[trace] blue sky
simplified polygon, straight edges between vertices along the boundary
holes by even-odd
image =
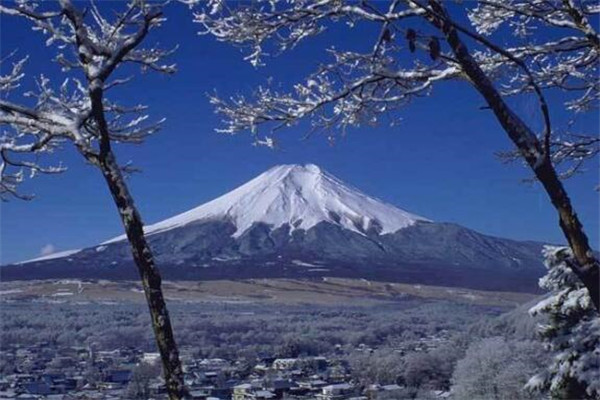
[[[329,34],[303,44],[289,54],[268,60],[267,67],[256,69],[243,61],[240,50],[196,34],[197,29],[185,7],[167,9],[168,21],[148,39],[168,46],[179,43],[180,47],[172,59],[178,64],[179,72],[172,76],[145,74],[119,93],[119,100],[127,104],[147,103],[154,118],[167,118],[163,129],[141,146],[119,147],[119,161],[132,161],[144,171],[129,178],[131,189],[145,222],[152,223],[194,207],[234,188],[274,165],[285,163],[314,163],[365,192],[409,211],[437,221],[455,222],[484,233],[503,237],[564,243],[555,213],[540,185],[523,183],[530,173],[519,164],[505,165],[494,156],[494,152],[510,149],[512,145],[490,112],[479,110],[484,101],[467,84],[454,82],[436,87],[432,96],[416,101],[401,112],[402,123],[394,127],[385,126],[354,129],[332,147],[323,135],[303,140],[303,126],[291,128],[281,134],[281,148],[275,151],[251,145],[252,139],[246,134],[231,136],[215,133],[220,121],[208,103],[206,93],[216,89],[219,94],[250,93],[253,88],[271,76],[285,87],[302,78],[325,58],[324,46],[350,43],[358,48],[371,45],[375,32],[361,25],[353,30],[333,28]],[[52,156],[70,167],[66,173],[54,176],[40,176],[22,186],[24,192],[35,193],[36,198],[29,202],[14,200],[0,205],[0,264],[37,257],[43,248],[61,250],[90,246],[121,233],[120,221],[99,172],[85,163],[77,153],[68,147]],[[0,28],[3,56],[17,47],[20,54],[30,53],[27,78],[31,83],[34,74],[42,73],[60,83],[63,77],[58,68],[47,60],[53,56],[52,48],[47,48],[40,33],[32,32],[23,21],[2,17]],[[588,166],[589,172],[567,181],[566,185],[594,247],[598,248],[599,224],[598,192],[593,190],[598,181],[598,160]],[[515,108],[526,117],[533,115],[536,106],[531,99],[514,102]],[[559,97],[550,97],[555,125],[565,121]],[[598,133],[597,115],[581,118],[580,129]]]

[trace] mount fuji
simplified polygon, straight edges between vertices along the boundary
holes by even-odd
[[[455,224],[435,222],[378,200],[343,182],[313,164],[276,166],[225,195],[183,213],[146,227],[145,231],[163,275],[168,279],[234,279],[257,278],[320,278],[330,276],[466,287],[491,290],[536,291],[538,278],[545,272],[541,260],[542,243],[517,241],[487,236]],[[124,236],[119,236],[90,248],[63,252],[0,268],[2,280],[67,278],[134,279],[138,277]]]

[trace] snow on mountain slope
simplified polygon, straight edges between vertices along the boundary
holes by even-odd
[[[369,229],[376,229],[380,234],[391,233],[412,225],[417,221],[429,221],[424,218],[410,213],[371,197],[347,185],[315,165],[282,165],[274,167],[248,182],[228,193],[205,204],[173,217],[145,227],[146,234],[154,234],[186,225],[193,222],[206,220],[227,219],[233,222],[237,229],[233,236],[238,238],[255,223],[261,222],[271,225],[276,228],[288,223],[294,229],[308,229],[323,221],[329,222],[362,234]],[[103,243],[110,243],[126,239],[123,235]]]
[[[77,253],[82,250],[80,249],[75,249],[71,250],[67,250],[53,253],[35,258],[22,261],[16,264],[23,264],[31,262],[43,261],[48,260],[66,257]]]
[[[540,255],[543,243],[521,242],[484,235],[455,224],[431,222],[373,198],[344,183],[313,165],[284,165],[275,167],[225,195],[188,211],[145,228],[157,263],[166,279],[186,280],[286,278],[295,279],[326,277],[360,278],[390,282],[405,282],[476,288],[488,290],[536,291],[538,280],[545,270]],[[55,254],[17,265],[1,266],[0,273],[3,280],[44,279],[133,279],[137,277],[128,243],[120,236],[102,244],[70,253]],[[290,234],[287,227],[301,231]]]

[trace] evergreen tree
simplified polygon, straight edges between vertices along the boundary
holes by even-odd
[[[526,387],[549,392],[552,398],[577,399],[591,398],[596,399],[600,398],[600,319],[595,311],[590,296],[569,265],[575,262],[570,248],[547,246],[544,251],[545,261],[548,272],[540,281],[540,286],[551,291],[551,295],[540,302],[529,311],[532,316],[538,315],[547,318],[540,326],[540,333],[548,348],[554,355],[547,370],[531,378]]]

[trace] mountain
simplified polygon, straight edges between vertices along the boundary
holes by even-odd
[[[269,170],[234,190],[216,199],[191,210],[145,228],[146,234],[154,234],[184,226],[197,221],[220,220],[230,220],[236,227],[233,238],[240,237],[257,223],[266,224],[276,229],[288,224],[291,232],[297,230],[307,230],[322,222],[332,223],[345,229],[362,234],[372,228],[383,234],[395,232],[413,224],[417,221],[426,219],[412,214],[368,196],[356,189],[348,186],[314,164],[303,165],[280,165]],[[125,239],[124,234],[105,243],[109,243]]]
[[[325,276],[335,276],[477,288],[493,290],[536,291],[538,279],[545,270],[541,262],[541,243],[517,241],[487,236],[455,224],[434,222],[373,198],[348,185],[314,165],[281,165],[273,168],[227,194],[193,209],[144,228],[163,275],[171,279],[223,279],[277,277],[319,278]],[[2,280],[80,277],[112,279],[134,279],[136,274],[125,237],[119,236],[92,248],[64,252],[0,268]]]

